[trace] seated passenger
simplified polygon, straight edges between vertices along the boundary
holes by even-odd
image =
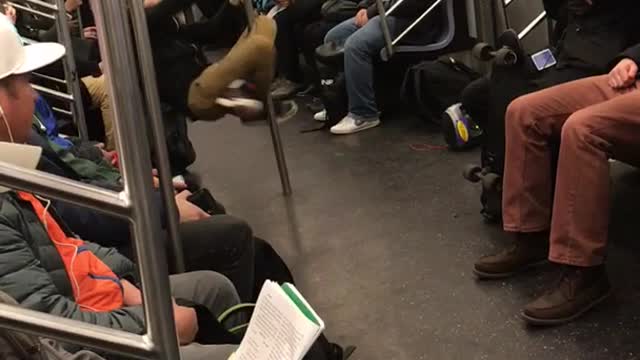
[[[227,55],[220,61],[210,66],[200,58],[182,35],[176,32],[171,20],[173,15],[191,5],[195,0],[144,0],[146,10],[160,96],[161,100],[177,110],[191,115],[194,119],[207,120],[215,120],[230,112],[244,119],[254,119],[263,115],[263,105],[273,80],[275,55],[274,43],[276,32],[274,21],[264,16],[257,17],[249,32],[242,35]],[[243,81],[252,81],[256,88],[243,86]],[[218,34],[212,33],[211,38],[215,38]]]
[[[186,199],[192,194],[185,190],[176,195],[175,199],[180,218],[179,229],[183,243],[185,259],[188,271],[213,270],[223,273],[231,279],[244,301],[253,301],[256,290],[256,280],[263,278],[255,274],[256,241],[253,236],[252,230],[246,222],[226,214],[210,215]],[[56,209],[58,214],[73,231],[83,238],[91,239],[102,246],[114,247],[129,258],[134,259],[129,222],[125,220],[67,202],[52,200],[52,204]],[[62,152],[65,158],[60,157],[51,144],[34,131],[28,139],[29,144],[41,147],[43,151],[38,166],[39,170],[116,191],[123,190],[118,170],[108,165],[95,163],[89,160],[76,157],[67,150]],[[160,192],[156,190],[154,194],[155,208],[164,209]],[[168,245],[168,241],[161,241],[159,245]]]
[[[74,46],[74,53],[96,52],[81,58],[76,57],[77,70],[81,77],[81,83],[87,90],[89,97],[85,100],[92,107],[100,110],[105,132],[105,149],[110,151],[115,149],[115,137],[113,125],[113,112],[107,90],[105,79],[102,73],[99,52],[97,45],[97,34],[95,26],[84,28],[84,39],[73,38]],[[18,16],[23,16],[22,12],[18,12],[4,0],[0,0],[0,12],[4,11],[14,25],[18,25],[18,30],[21,35],[41,41],[57,41],[57,26],[49,24],[50,30],[44,33],[34,30],[28,20],[32,18],[18,20]],[[82,1],[68,0],[64,3],[69,13],[76,11],[82,5]],[[60,66],[51,68],[49,75],[64,78],[64,69]],[[80,47],[85,48],[89,47],[91,51],[78,49]]]
[[[546,70],[534,82],[534,88],[538,90],[582,78],[606,73],[611,62],[621,52],[636,43],[637,37],[634,30],[636,17],[631,0],[592,1],[588,0],[544,0],[544,7],[548,16],[557,22],[553,37],[555,41],[551,46],[558,64]],[[462,102],[465,109],[478,124],[485,126],[489,120],[489,109],[490,79],[485,76],[469,84],[462,94]]]
[[[506,122],[506,160],[503,188],[503,206],[504,230],[515,235],[515,245],[497,255],[482,258],[475,265],[475,273],[481,278],[492,279],[509,277],[548,259],[557,265],[561,279],[547,293],[525,307],[523,315],[527,322],[537,325],[555,325],[573,320],[608,297],[611,291],[604,264],[608,239],[610,191],[609,159],[614,158],[634,164],[639,164],[640,144],[640,94],[637,81],[640,49],[640,44],[626,51],[617,65],[608,75],[587,78],[554,87],[518,98],[508,108]],[[557,138],[561,138],[557,177],[554,185],[551,144]]]
[[[139,334],[145,332],[141,292],[130,282],[135,276],[135,268],[132,263],[112,249],[107,249],[72,237],[51,213],[51,208],[30,193],[9,191],[0,194],[0,265],[0,290],[11,296],[22,306],[30,309],[102,326]],[[12,26],[4,15],[0,15],[0,47],[4,50],[0,64],[0,136],[13,141],[26,138],[31,128],[35,95],[29,83],[28,73],[61,57],[65,49],[51,44],[23,47]],[[191,307],[174,305],[175,326],[180,341],[182,354],[185,359],[212,359],[227,360],[236,346],[202,346],[194,342],[209,323],[204,319],[207,312],[214,316],[239,303],[238,295],[230,282],[221,275],[211,272],[195,272],[170,277],[174,297],[201,306]],[[98,282],[80,270],[91,266],[95,274],[115,280]],[[243,320],[235,316],[231,321],[238,324]]]
[[[252,228],[244,221],[226,214],[222,205],[218,204],[216,213],[210,215],[189,201],[190,192],[180,190],[175,199],[180,217],[179,231],[183,245],[186,266],[188,271],[210,270],[222,273],[232,281],[243,301],[255,301],[262,284],[267,279],[283,282],[294,282],[286,264],[266,241],[253,236]],[[75,147],[87,148],[100,153],[100,149],[76,139],[72,147],[65,149],[59,148],[55,142],[45,135],[40,125],[37,112],[34,122],[34,130],[26,141],[30,144],[43,148],[38,169],[49,173],[116,191],[123,191],[120,172],[101,158],[91,160],[75,155],[82,152]],[[63,221],[82,238],[92,239],[96,243],[103,246],[114,247],[130,259],[134,259],[129,223],[125,220],[93,210],[62,201],[52,200],[52,204]],[[159,190],[154,191],[154,209],[165,209]],[[55,128],[48,128],[51,135],[56,133]],[[166,240],[158,243],[168,245]],[[58,141],[63,139],[55,137]]]
[[[331,128],[332,134],[349,134],[375,127],[380,124],[379,113],[375,98],[373,74],[373,62],[385,44],[375,0],[363,0],[361,4],[362,8],[355,17],[345,21],[329,31],[325,39],[326,43],[344,44],[344,62],[349,114],[336,125]],[[435,2],[435,0],[413,0],[402,2],[387,19],[390,31],[392,37],[400,34],[404,30]],[[428,27],[424,27],[422,31],[416,31],[415,36],[422,43],[429,43],[436,39],[441,32],[441,24],[440,13],[436,11],[427,18]],[[397,1],[390,1],[388,6],[392,6]]]
[[[274,17],[278,30],[275,41],[277,53],[277,66],[278,78],[274,83],[272,89],[272,95],[274,99],[281,99],[290,97],[301,91],[305,88],[304,75],[300,63],[300,49],[302,48],[304,40],[301,36],[304,30],[304,26],[320,18],[321,14],[320,12],[323,0],[297,0],[293,1],[285,0],[276,0],[275,4],[284,9],[276,13]]]

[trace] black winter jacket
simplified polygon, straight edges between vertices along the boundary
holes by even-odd
[[[557,20],[561,27],[565,26],[557,45],[558,68],[573,67],[596,73],[606,72],[610,63],[619,53],[640,40],[633,29],[634,23],[639,16],[640,2],[636,0],[595,0],[593,6],[582,9],[577,5],[568,6],[570,2],[580,2],[584,0],[544,0],[545,8],[551,17]]]

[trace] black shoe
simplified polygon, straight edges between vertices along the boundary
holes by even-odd
[[[580,268],[581,267],[566,266],[556,286],[545,294],[525,307],[522,315],[527,323],[537,326],[549,326],[560,325],[574,320],[605,300],[611,293],[611,287],[607,277],[605,267],[601,266]]]
[[[355,346],[347,346],[343,349],[340,345],[333,343],[330,344],[331,350],[331,354],[329,355],[329,359],[336,360],[345,360],[349,359],[354,352],[355,352],[356,348]]]
[[[274,101],[274,110],[277,123],[281,124],[292,118],[297,114],[299,109],[297,103],[293,100],[285,100],[281,101]],[[243,121],[243,125],[248,126],[261,126],[268,125],[267,118],[266,119],[266,112],[263,117],[253,119],[253,121],[249,120]]]
[[[273,84],[271,91],[272,98],[275,100],[281,100],[288,99],[293,97],[301,90],[303,90],[304,86],[303,84],[296,83],[287,79],[277,79]]]
[[[518,234],[515,243],[507,249],[495,255],[487,256],[480,259],[474,266],[474,273],[480,279],[500,279],[509,277],[528,269],[546,262],[548,256],[549,248],[548,233],[535,233],[533,234]]]

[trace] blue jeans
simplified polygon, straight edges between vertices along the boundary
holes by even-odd
[[[344,61],[346,82],[350,115],[359,120],[373,120],[378,118],[378,110],[375,98],[373,79],[373,61],[385,44],[380,22],[380,17],[376,16],[368,21],[362,28],[358,28],[355,23],[355,18],[348,19],[330,30],[325,39],[325,43],[332,42],[345,45]],[[408,22],[389,15],[387,20],[392,37],[397,35],[399,31],[405,28]]]

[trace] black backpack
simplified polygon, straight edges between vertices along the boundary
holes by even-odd
[[[326,77],[321,80],[321,93],[320,97],[323,105],[327,113],[327,120],[320,126],[310,128],[301,130],[302,133],[312,132],[320,130],[329,129],[341,121],[348,113],[348,98],[346,90],[346,81],[344,73],[340,72],[332,77]]]
[[[407,70],[402,87],[402,96],[411,108],[415,109],[418,116],[431,122],[440,124],[440,119],[447,108],[459,102],[462,91],[472,81],[480,77],[479,73],[451,57],[443,57],[436,60],[423,62],[413,66]]]

